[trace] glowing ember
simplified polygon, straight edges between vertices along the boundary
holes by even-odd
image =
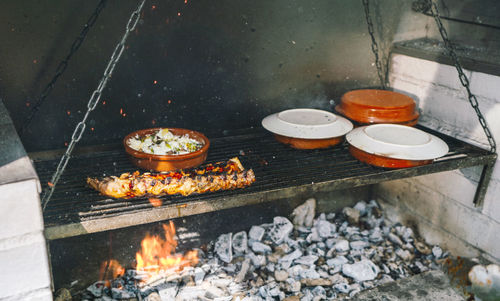
[[[151,203],[153,207],[158,207],[162,205],[162,200],[158,198],[149,198],[149,202]]]
[[[148,233],[141,243],[142,250],[136,253],[136,260],[137,262],[136,271],[147,271],[151,273],[158,273],[163,270],[173,269],[182,270],[184,267],[197,264],[198,260],[197,251],[188,251],[185,255],[174,253],[178,243],[175,237],[176,230],[172,220],[168,225],[164,224],[162,225],[165,232],[164,239],[157,235],[151,236]]]

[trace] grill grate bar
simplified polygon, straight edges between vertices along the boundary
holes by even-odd
[[[105,175],[116,175],[137,170],[129,161],[121,145],[107,147],[103,150],[92,153],[91,149],[74,155],[67,168],[44,213],[45,227],[62,229],[67,225],[77,224],[87,221],[97,221],[111,217],[118,217],[123,214],[141,214],[145,211],[159,210],[180,204],[188,204],[192,202],[217,202],[224,199],[243,199],[247,195],[263,194],[271,191],[275,192],[302,186],[322,185],[321,183],[337,183],[334,185],[362,185],[363,181],[371,183],[458,168],[462,166],[471,166],[473,160],[483,160],[490,153],[450,137],[425,129],[426,131],[439,136],[446,141],[451,151],[437,163],[410,170],[391,170],[370,166],[358,161],[351,156],[345,143],[331,149],[315,150],[295,150],[279,143],[268,133],[258,129],[243,130],[243,135],[229,136],[212,139],[207,162],[227,161],[231,157],[238,156],[245,167],[254,169],[257,181],[248,188],[229,191],[222,191],[184,197],[180,195],[162,196],[163,205],[154,209],[146,197],[130,199],[115,199],[104,196],[86,186],[86,177],[101,177]],[[46,184],[57,164],[57,155],[52,159],[35,159],[35,165],[41,182]],[[331,184],[321,186],[328,190]]]

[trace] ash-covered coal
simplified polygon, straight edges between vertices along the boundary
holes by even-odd
[[[362,290],[433,269],[439,269],[439,262],[448,255],[438,246],[428,246],[424,241],[417,237],[412,229],[400,224],[391,225],[383,216],[380,208],[375,201],[359,202],[352,208],[345,208],[338,214],[332,213],[315,216],[316,201],[312,198],[294,210],[291,218],[276,216],[271,224],[254,225],[248,232],[226,233],[210,244],[208,251],[200,254],[200,260],[197,267],[189,267],[180,272],[168,271],[153,276],[131,270],[105,287],[100,281],[89,287],[82,300],[106,300],[189,301],[193,300],[234,301],[244,301],[299,300],[303,301],[348,299]]]

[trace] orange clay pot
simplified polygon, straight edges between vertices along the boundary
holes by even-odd
[[[341,103],[335,107],[336,111],[348,118],[360,124],[391,123],[412,126],[417,123],[419,115],[416,109],[416,103],[412,98],[406,95],[396,92],[384,90],[370,89],[364,89],[360,90],[356,90],[345,93],[341,98]]]
[[[135,131],[129,134],[123,139],[124,148],[133,164],[143,169],[157,171],[168,171],[195,167],[201,165],[206,160],[210,143],[210,142],[206,136],[199,132],[186,129],[176,128],[169,128],[167,129],[175,135],[182,136],[187,134],[189,137],[203,143],[203,147],[195,152],[179,155],[158,155],[150,154],[134,150],[126,143],[129,139],[138,135],[139,137],[152,134],[163,128],[152,128]]]
[[[351,145],[349,145],[349,151],[353,157],[365,163],[376,166],[381,167],[397,169],[398,168],[405,168],[419,166],[429,164],[433,162],[433,160],[412,160],[398,159],[390,158],[374,154],[370,154]]]
[[[296,138],[279,135],[275,133],[275,139],[280,142],[287,145],[291,146],[292,148],[301,149],[316,149],[327,148],[335,146],[343,141],[343,137],[337,137],[322,139],[310,139]]]

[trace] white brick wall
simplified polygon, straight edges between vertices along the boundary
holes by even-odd
[[[459,255],[477,255],[480,250],[487,258],[500,262],[500,240],[497,235],[500,231],[500,164],[496,163],[492,179],[482,208],[474,208],[473,199],[481,169],[471,168],[395,181],[376,185],[375,194],[382,200],[394,219],[414,219],[423,236],[434,243],[440,242],[447,245]],[[390,81],[392,87],[396,90],[417,98],[422,115],[420,123],[476,145],[487,148],[488,144],[476,116],[467,99],[467,95],[460,83],[454,67],[404,55],[396,54],[391,59]],[[500,77],[476,72],[466,71],[473,91],[496,139],[500,144]]]
[[[0,264],[1,268],[0,279],[0,300],[52,300],[52,294],[50,288],[51,280],[50,276],[46,244],[43,234],[43,224],[41,214],[40,202],[38,194],[38,183],[37,179],[32,179],[8,184],[0,185]]]

